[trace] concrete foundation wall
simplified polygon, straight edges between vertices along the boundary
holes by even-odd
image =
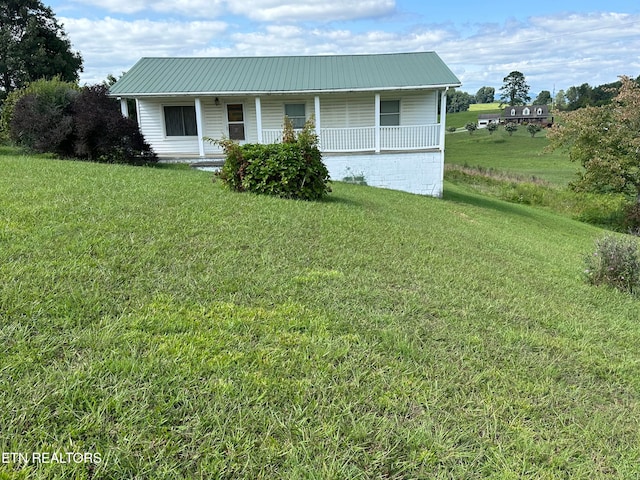
[[[332,181],[346,181],[356,183],[365,183],[370,186],[385,188],[438,197],[442,197],[443,187],[443,154],[439,151],[422,152],[354,154],[350,155],[324,155],[323,160],[329,171]]]

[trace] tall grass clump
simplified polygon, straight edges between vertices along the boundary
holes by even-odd
[[[623,237],[611,235],[606,235],[596,241],[594,253],[589,255],[585,258],[586,268],[585,273],[589,282],[594,285],[609,285],[621,291],[631,293],[638,292],[640,285],[640,258],[637,241],[631,237]]]

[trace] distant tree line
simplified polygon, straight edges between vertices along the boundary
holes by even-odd
[[[475,95],[470,94],[466,92],[455,90],[455,89],[447,94],[447,113],[455,113],[469,110],[469,105],[479,103],[477,104],[493,103],[495,96],[495,89],[492,87],[484,86],[479,89]]]
[[[579,86],[572,86],[566,90],[559,90],[555,97],[554,102],[557,109],[567,111],[573,111],[590,106],[601,106],[610,104],[617,94],[622,86],[621,81],[614,82],[593,87],[586,82]],[[634,81],[640,86],[640,75]]]

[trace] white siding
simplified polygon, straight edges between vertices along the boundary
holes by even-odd
[[[138,110],[142,133],[159,156],[198,156],[198,137],[166,137],[165,132],[163,106],[194,105],[194,97],[184,98],[171,98],[139,99]],[[374,127],[375,123],[375,93],[346,93],[327,95],[320,95],[320,105],[321,125],[322,129]],[[203,136],[219,139],[229,136],[226,113],[226,104],[243,103],[244,113],[246,143],[256,143],[258,138],[255,102],[255,97],[219,97],[219,105],[215,104],[215,97],[201,97],[203,116]],[[382,92],[380,100],[400,100],[401,113],[400,120],[402,126],[437,124],[437,92],[433,91]],[[283,125],[284,105],[288,103],[304,103],[307,119],[314,114],[314,96],[265,96],[261,97],[263,129],[281,130]],[[205,141],[205,154],[221,153],[220,147]]]
[[[265,129],[282,129],[283,127],[285,112],[285,104],[305,104],[305,114],[308,120],[314,113],[314,98],[302,97],[262,97],[262,105],[263,127]]]
[[[194,105],[194,99],[142,99],[138,102],[140,125],[141,130],[146,140],[152,147],[156,154],[160,156],[173,155],[197,155],[199,150],[198,145],[198,139],[196,136],[182,137],[167,137],[165,133],[164,117],[163,106],[170,106]]]
[[[375,94],[342,94],[331,96],[320,96],[321,114],[321,126],[324,128],[370,127],[375,125]]]
[[[224,116],[224,106],[221,104],[215,106],[215,98],[208,98],[202,99],[204,136],[214,139],[221,139],[226,136],[228,136],[228,130],[225,123]],[[205,154],[210,154],[221,153],[221,148],[217,145],[213,144],[210,142],[205,142]]]
[[[401,102],[401,113],[400,117],[401,125],[424,125],[437,123],[437,92],[426,92],[422,93],[418,92],[404,95],[400,98]]]

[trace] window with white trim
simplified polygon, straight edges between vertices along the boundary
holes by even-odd
[[[541,108],[537,108],[536,112],[538,116],[544,115],[543,114],[543,109]]]
[[[306,121],[305,103],[301,103],[299,104],[285,104],[285,114],[289,119],[292,123],[294,129],[303,129]]]
[[[197,136],[197,128],[195,106],[164,106],[164,112],[165,132],[166,136]]]
[[[510,114],[511,112],[511,116],[515,116],[516,115],[516,111],[515,109],[511,109]]]
[[[229,132],[229,139],[234,140],[245,140],[245,130],[244,119],[243,104],[227,104],[227,116]]]
[[[524,108],[522,113],[526,116],[530,115],[530,110],[527,106],[527,108]]]
[[[384,101],[380,101],[380,126],[400,126],[400,100],[386,100]]]

